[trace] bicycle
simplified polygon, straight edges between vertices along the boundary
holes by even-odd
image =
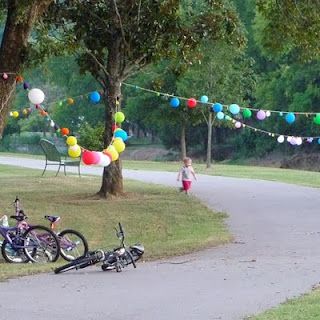
[[[28,217],[24,216],[9,216],[17,221],[16,226],[12,227],[4,226],[0,226],[0,233],[4,240],[1,246],[1,252],[4,259],[9,263],[38,262],[55,262],[58,258],[60,249],[58,240],[54,233],[48,228],[39,225],[31,226],[25,221]]]
[[[50,228],[55,235],[56,235],[59,242],[60,252],[60,256],[67,261],[71,261],[79,257],[85,256],[88,252],[88,245],[87,241],[83,235],[79,232],[75,230],[71,229],[67,229],[60,232],[55,232],[56,226],[61,219],[59,216],[46,215],[43,217],[50,222]],[[16,216],[25,216],[24,212],[20,206],[20,201],[18,197],[15,198],[14,204]]]
[[[97,250],[89,252],[85,257],[80,257],[69,263],[55,269],[53,273],[57,274],[69,271],[75,269],[82,269],[102,262],[101,268],[103,271],[116,270],[117,272],[121,272],[123,268],[131,264],[136,268],[136,262],[141,258],[144,253],[144,246],[140,244],[136,244],[132,246],[126,247],[124,242],[125,236],[121,223],[119,223],[119,230],[116,229],[116,234],[120,241],[120,246],[110,251]]]
[[[50,222],[50,226],[51,230],[55,233],[59,241],[60,249],[60,256],[67,261],[72,261],[80,257],[86,256],[88,252],[88,244],[86,238],[79,232],[75,230],[71,229],[66,229],[60,232],[55,232],[56,225],[62,219],[58,216],[47,215],[43,217]]]

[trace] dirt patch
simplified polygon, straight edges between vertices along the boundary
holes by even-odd
[[[316,153],[312,153],[310,154],[297,154],[292,156],[292,157],[284,159],[281,161],[280,168],[293,169],[301,169],[311,171],[320,171],[320,154]]]
[[[176,156],[179,159],[178,153],[158,147],[148,147],[140,146],[142,147],[138,147],[130,148],[131,147],[126,148],[126,152],[122,154],[122,159],[131,160],[157,161],[158,160],[175,160]]]

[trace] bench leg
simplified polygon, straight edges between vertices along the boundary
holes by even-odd
[[[45,166],[45,167],[42,173],[42,177],[43,176],[46,170],[47,166],[47,160]]]
[[[64,174],[66,177],[66,165],[64,165]]]
[[[56,177],[58,175],[61,167],[61,163],[60,162],[58,170],[56,174]]]
[[[80,164],[78,167],[78,171],[79,177],[81,177],[80,170]]]

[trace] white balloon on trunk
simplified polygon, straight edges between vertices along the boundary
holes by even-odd
[[[28,97],[30,102],[35,105],[40,104],[44,101],[45,97],[45,96],[42,90],[35,88],[33,89],[31,89],[28,93]]]
[[[101,152],[99,152],[100,158],[99,163],[98,161],[97,165],[105,167],[110,165],[111,161],[110,157],[106,155]]]

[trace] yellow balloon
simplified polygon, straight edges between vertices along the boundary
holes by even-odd
[[[70,105],[74,104],[74,99],[72,98],[67,98],[67,102],[69,106]]]
[[[119,154],[114,146],[110,145],[107,149],[107,151],[109,151],[111,155],[112,159],[112,161],[116,161],[119,157]]]
[[[115,138],[112,144],[114,146],[118,153],[120,153],[124,151],[125,149],[125,144],[121,138]]]
[[[70,146],[68,149],[68,155],[72,158],[76,158],[80,157],[81,153],[81,149],[79,145],[75,144],[77,145]]]
[[[19,112],[18,111],[14,111],[13,113],[12,111],[12,116],[15,118],[19,117]]]
[[[69,136],[66,141],[67,145],[72,146],[76,145],[77,144],[77,140],[76,137],[72,136]]]

